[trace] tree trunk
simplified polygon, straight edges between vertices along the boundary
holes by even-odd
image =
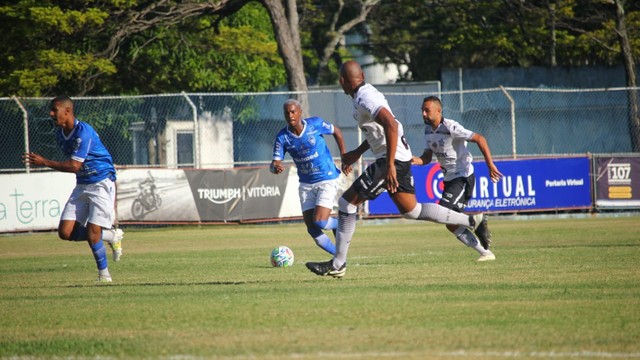
[[[262,3],[269,13],[277,42],[279,52],[283,60],[288,81],[288,86],[290,91],[300,92],[296,98],[302,103],[303,113],[309,116],[309,109],[307,95],[308,88],[305,76],[301,48],[299,29],[297,8],[295,0],[262,0]],[[284,1],[287,7],[283,6]]]
[[[636,71],[635,64],[627,31],[626,26],[624,7],[624,0],[615,0],[616,12],[616,31],[620,42],[626,74],[627,82],[627,87],[631,88],[629,91],[629,126],[633,152],[640,152],[640,113],[639,104],[640,98],[638,93]]]

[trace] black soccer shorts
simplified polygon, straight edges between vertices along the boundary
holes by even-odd
[[[475,183],[475,175],[473,173],[468,177],[459,177],[448,181],[444,181],[444,188],[441,200],[439,202],[440,205],[460,213],[464,212],[468,202],[472,196]]]
[[[358,178],[354,183],[354,189],[360,197],[370,200],[377,198],[380,194],[386,190],[387,181],[386,180],[386,158],[382,158],[377,160],[372,164],[368,166],[364,172]],[[415,194],[414,180],[411,171],[411,161],[401,161],[395,160],[396,172],[396,177],[398,181],[398,192],[410,193]]]

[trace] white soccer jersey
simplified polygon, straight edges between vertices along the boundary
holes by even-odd
[[[437,160],[440,164],[444,177],[444,181],[449,181],[459,177],[467,177],[474,173],[474,169],[472,164],[473,158],[467,147],[467,143],[475,133],[466,129],[456,121],[449,119],[443,118],[442,122],[434,131],[430,125],[425,126],[425,148],[432,151]]]
[[[374,120],[381,108],[385,108],[393,115],[386,99],[383,94],[370,84],[365,84],[359,88],[353,100],[354,109],[353,115],[357,122],[359,127],[363,132],[368,143],[376,159],[382,158],[386,156],[386,141],[383,127]],[[410,161],[412,157],[410,148],[403,138],[404,133],[402,124],[396,119],[398,126],[398,137],[396,153],[396,160],[405,161]]]

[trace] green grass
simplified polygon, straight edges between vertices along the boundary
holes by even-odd
[[[359,222],[350,251],[348,271],[343,279],[318,277],[305,269],[304,262],[329,259],[309,238],[302,224],[272,225],[241,225],[125,230],[123,261],[109,264],[114,281],[111,285],[95,285],[97,273],[88,245],[61,241],[52,233],[0,237],[0,358],[87,358],[342,359],[555,358],[640,358],[640,217],[511,221],[498,218],[492,221],[496,262],[476,263],[477,254],[457,241],[442,225],[401,220]],[[297,258],[292,268],[271,268],[268,257],[271,249],[279,244],[291,247]]]

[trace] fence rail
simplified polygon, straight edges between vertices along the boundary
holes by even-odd
[[[191,93],[131,96],[74,97],[76,116],[95,127],[119,167],[213,168],[226,168],[269,163],[271,159],[273,140],[279,129],[285,126],[282,105],[285,100],[301,94],[286,92],[264,93]],[[404,124],[406,137],[415,155],[423,153],[423,125],[420,109],[423,97],[436,94],[442,98],[444,116],[458,121],[466,127],[487,137],[495,158],[512,158],[587,154],[621,154],[634,152],[631,120],[630,93],[640,88],[578,89],[500,88],[445,92],[400,92],[384,91],[395,116]],[[0,157],[0,172],[29,172],[21,160],[22,153],[32,151],[53,159],[60,159],[53,134],[53,126],[49,116],[49,98],[0,98],[0,121],[5,125],[0,137],[6,146]],[[341,128],[348,148],[354,149],[362,138],[353,117],[351,101],[340,89],[307,91],[309,111],[305,116],[319,116]],[[482,156],[473,145],[470,150],[477,156]],[[337,149],[333,141],[328,140],[335,154]]]

